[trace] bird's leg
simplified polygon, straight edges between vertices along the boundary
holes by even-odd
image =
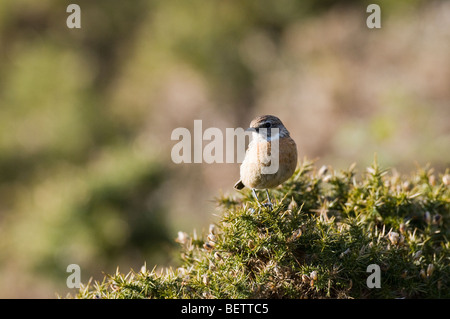
[[[267,207],[268,206],[271,208],[273,208],[273,205],[270,199],[270,198],[269,194],[268,189],[265,189],[268,201]]]
[[[252,191],[253,195],[255,198],[258,204],[258,207],[261,207],[261,205],[258,199],[256,192],[254,188],[252,188]]]

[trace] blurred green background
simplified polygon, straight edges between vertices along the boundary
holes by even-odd
[[[441,172],[450,166],[450,1],[429,1],[227,0],[141,0],[123,1],[1,0],[0,5],[0,298],[52,298],[72,291],[66,287],[66,267],[72,263],[80,265],[82,282],[103,278],[103,272],[137,270],[146,262],[148,267],[174,264],[174,240],[179,230],[189,232],[194,228],[200,233],[216,220],[214,198],[224,193],[238,195],[232,188],[239,175],[239,164],[174,164],[170,158],[172,130],[178,127],[192,128],[194,119],[203,119],[203,128],[247,127],[253,116],[273,113],[281,118],[297,142],[299,154],[339,169],[356,162],[361,169],[371,163],[375,152],[381,165],[407,173],[417,165],[429,163]],[[368,3],[378,3],[382,10],[382,29],[367,29]],[[66,28],[67,6],[71,2],[81,6],[81,29]]]

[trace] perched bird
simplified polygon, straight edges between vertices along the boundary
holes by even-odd
[[[257,116],[252,122],[247,130],[252,132],[252,139],[246,152],[244,160],[240,167],[240,179],[233,187],[240,190],[246,187],[250,188],[257,201],[261,208],[255,189],[265,189],[267,194],[268,202],[267,206],[272,207],[268,189],[276,187],[284,182],[293,175],[297,165],[297,147],[289,132],[278,117],[270,115]],[[270,170],[271,167],[275,167],[275,170]]]

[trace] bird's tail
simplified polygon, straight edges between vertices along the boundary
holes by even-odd
[[[242,181],[243,180],[239,180],[234,186],[235,189],[240,190],[244,188],[245,186]]]

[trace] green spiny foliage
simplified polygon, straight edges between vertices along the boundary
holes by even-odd
[[[90,283],[80,289],[77,298],[403,298],[450,298],[449,259],[450,178],[449,171],[436,177],[430,168],[421,169],[409,178],[401,178],[398,173],[380,168],[376,161],[358,180],[353,166],[337,174],[325,166],[318,170],[306,159],[291,179],[272,192],[272,202],[276,198],[273,209],[259,208],[247,190],[239,200],[228,197],[217,199],[223,210],[219,223],[210,226],[209,233],[202,236],[180,232],[177,240],[180,244],[180,264],[178,269],[167,268],[160,271],[144,269],[106,276],[103,282]],[[373,263],[381,268],[381,288],[368,288],[367,279],[370,274],[366,269]]]

